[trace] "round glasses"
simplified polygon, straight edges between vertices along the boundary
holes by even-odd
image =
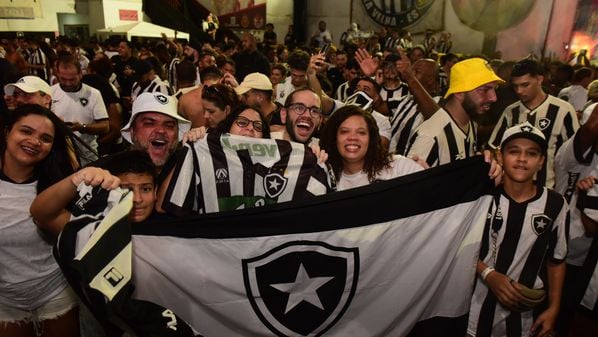
[[[236,125],[242,128],[246,128],[250,123],[253,125],[253,129],[258,132],[262,132],[263,130],[263,123],[260,121],[254,121],[242,116],[238,116],[234,121]]]
[[[309,109],[311,117],[316,118],[320,117],[322,113],[322,109],[316,106],[308,107],[302,103],[290,103],[286,108],[290,111],[297,114],[298,115],[302,115]]]

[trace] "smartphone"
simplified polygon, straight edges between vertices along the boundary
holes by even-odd
[[[320,52],[324,54],[326,56],[327,53],[330,47],[330,43],[326,43],[321,49]]]

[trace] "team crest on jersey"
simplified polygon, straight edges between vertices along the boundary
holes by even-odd
[[[87,98],[82,97],[78,100],[80,100],[81,105],[85,107],[88,103],[89,102]]]
[[[547,118],[541,118],[538,123],[539,127],[541,130],[545,130],[551,123],[551,120]]]
[[[263,181],[264,183],[264,189],[268,197],[275,198],[279,196],[285,189],[288,183],[288,179],[279,173],[270,173],[265,176]]]
[[[357,285],[359,273],[359,248],[335,247],[323,242],[303,241],[295,241],[286,243],[270,250],[262,255],[242,261],[245,289],[249,300],[255,312],[265,326],[278,336],[321,336],[339,321],[351,302]]]
[[[539,236],[549,229],[552,222],[552,219],[544,214],[534,214],[536,215],[532,215],[531,221],[532,225],[532,228],[535,234]]]

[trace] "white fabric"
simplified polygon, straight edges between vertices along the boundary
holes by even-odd
[[[100,92],[96,89],[83,83],[81,89],[76,92],[65,92],[58,83],[51,87],[52,95],[52,99],[51,110],[65,122],[77,122],[83,124],[91,124],[98,121],[108,119],[108,114]],[[96,152],[98,147],[97,140],[97,135],[85,134],[78,132],[74,132],[78,136]],[[82,146],[80,149],[83,157],[89,159],[98,157]]]
[[[389,180],[404,175],[423,170],[423,167],[413,160],[403,156],[398,155],[394,155],[389,167],[382,170],[375,177],[376,180]],[[337,183],[337,190],[341,191],[371,184],[366,173],[362,171],[354,174],[347,174],[342,172]]]
[[[284,106],[287,98],[289,94],[293,92],[296,88],[294,86],[291,82],[291,76],[289,76],[281,83],[277,84],[275,91],[276,93],[275,101],[278,102]]]
[[[585,124],[591,115],[593,111],[598,105],[598,103],[595,103],[591,104],[584,109],[580,123],[581,125]]]
[[[44,304],[57,295],[66,287],[66,283],[59,268],[52,255],[52,246],[42,239],[39,230],[33,221],[29,212],[29,208],[36,195],[37,182],[18,184],[1,178],[0,185],[0,307],[5,307],[23,310],[33,310]]]
[[[580,85],[572,85],[562,89],[559,93],[558,97],[570,103],[574,107],[576,111],[581,111],[586,103],[588,98],[588,90]]]

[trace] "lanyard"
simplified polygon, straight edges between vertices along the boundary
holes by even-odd
[[[498,234],[503,225],[504,221],[502,211],[500,205],[500,193],[497,193],[494,197],[494,206],[495,210],[494,214],[492,213],[493,205],[491,204],[488,211],[487,221],[489,222],[491,232],[492,248],[492,260],[493,266],[496,266],[497,250],[498,250],[497,243]]]

